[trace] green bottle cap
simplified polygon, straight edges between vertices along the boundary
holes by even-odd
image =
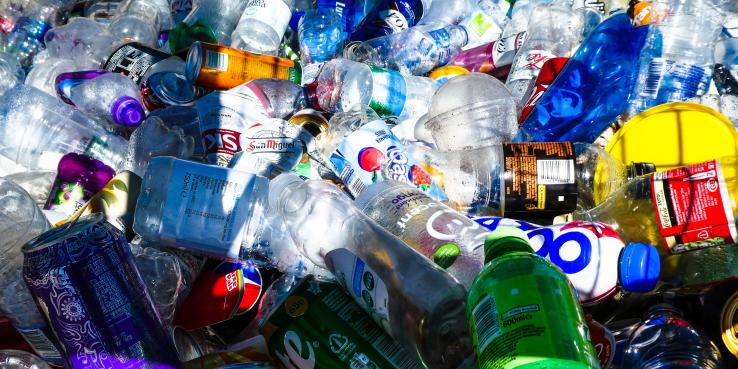
[[[509,252],[520,251],[534,253],[534,251],[530,245],[528,237],[526,233],[518,228],[515,227],[501,226],[486,236],[484,247],[485,253],[485,264],[496,258]]]

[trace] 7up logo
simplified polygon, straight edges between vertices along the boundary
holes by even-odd
[[[275,356],[277,356],[287,369],[314,369],[316,362],[315,353],[312,347],[309,343],[303,343],[298,334],[293,331],[287,331],[283,339],[284,349],[287,352],[280,352],[279,350],[275,350]]]

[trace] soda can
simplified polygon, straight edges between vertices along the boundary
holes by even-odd
[[[103,69],[111,72],[123,74],[132,80],[137,84],[140,84],[147,73],[152,66],[161,61],[171,57],[171,55],[136,42],[131,42],[123,45],[114,51],[104,64]]]
[[[142,98],[145,106],[148,111],[152,111],[173,106],[190,106],[194,105],[195,100],[204,94],[204,90],[191,85],[186,81],[185,77],[177,73],[165,72],[153,74],[142,83],[140,89]]]
[[[71,369],[144,368],[168,369],[181,367],[172,340],[160,317],[138,270],[128,244],[122,232],[105,221],[99,213],[45,232],[22,247],[24,256],[23,277],[40,311],[54,331],[66,355],[66,366]]]
[[[288,59],[250,53],[239,49],[201,42],[195,42],[191,47],[187,56],[186,69],[185,73],[188,80],[192,83],[205,88],[223,90],[230,89],[255,79],[264,78],[274,78],[291,81],[300,85],[302,74],[300,64]]]

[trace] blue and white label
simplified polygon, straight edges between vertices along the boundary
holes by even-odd
[[[406,152],[401,143],[383,120],[376,120],[366,124],[346,137],[332,154],[330,160],[342,180],[352,195],[357,196],[363,192],[368,186],[386,179],[407,183],[422,190],[431,197],[444,202],[447,198],[440,188],[432,181],[430,175],[413,159]]]
[[[377,67],[371,67],[372,79],[372,96],[369,105],[379,116],[386,119],[398,117],[404,109],[407,93],[407,88],[405,79],[399,72]]]
[[[612,295],[617,291],[619,258],[622,250],[625,246],[618,233],[611,227],[602,223],[592,222],[576,221],[560,225],[555,225],[543,227],[522,221],[496,217],[480,217],[472,219],[491,231],[501,226],[515,227],[525,231],[536,254],[547,259],[557,266],[566,274],[576,291],[582,304],[593,304]]]

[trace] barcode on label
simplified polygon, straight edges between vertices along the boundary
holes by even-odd
[[[360,194],[365,190],[367,186],[355,175],[355,171],[350,166],[346,166],[342,172],[340,177],[347,186],[349,190],[354,196],[358,196]]]
[[[491,342],[501,334],[501,332],[498,320],[498,313],[496,305],[492,297],[491,296],[487,296],[475,307],[472,313],[476,330],[478,341],[478,355],[480,355]]]
[[[223,53],[215,52],[217,51],[206,50],[206,59],[205,66],[208,68],[215,69],[223,71],[227,71],[228,67],[228,55]]]
[[[394,364],[393,368],[404,369],[423,369],[423,366],[413,357],[408,354],[408,352],[403,349],[390,337],[386,335],[381,335],[379,340],[374,342],[374,346],[382,355],[388,361]]]
[[[60,354],[52,343],[41,330],[33,329],[28,330],[21,330],[20,332],[26,340],[34,349],[38,355],[47,360],[60,360],[61,356]]]
[[[575,183],[574,172],[574,161],[569,159],[562,160],[537,160],[536,164],[537,176],[537,181],[539,185],[564,184],[571,184]]]
[[[664,71],[664,66],[665,64],[663,60],[655,59],[650,63],[648,71],[647,78],[644,85],[643,90],[641,95],[653,98],[656,96],[660,86]]]

